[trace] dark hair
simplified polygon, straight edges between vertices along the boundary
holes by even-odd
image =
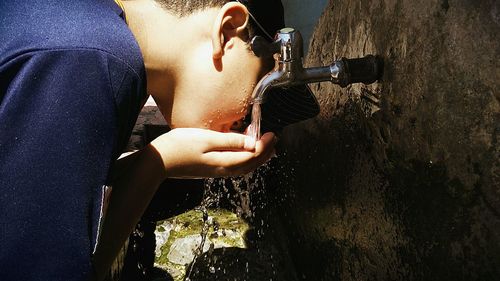
[[[236,1],[234,0],[155,0],[161,7],[173,14],[180,17],[189,16],[195,12],[200,11],[205,9],[221,7],[226,3]],[[255,24],[252,20],[249,20],[249,23],[247,27],[247,32],[248,40],[250,40],[255,34],[256,27]]]
[[[155,0],[161,7],[176,15],[180,17],[187,16],[195,12],[210,8],[221,7],[228,2],[233,0]]]

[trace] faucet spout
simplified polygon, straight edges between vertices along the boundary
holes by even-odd
[[[283,80],[285,74],[283,71],[275,70],[266,74],[258,83],[254,89],[252,95],[252,103],[256,103],[260,104],[264,102],[264,93],[269,89],[273,87],[276,87]]]

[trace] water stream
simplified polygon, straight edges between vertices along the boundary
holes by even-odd
[[[259,140],[261,136],[261,108],[261,104],[258,102],[254,102],[253,104],[251,118],[252,116],[252,120],[247,130],[247,135],[252,137],[256,140]]]

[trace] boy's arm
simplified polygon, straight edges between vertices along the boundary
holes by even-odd
[[[219,177],[243,174],[253,170],[269,159],[272,155],[275,139],[272,133],[265,134],[262,139],[255,143],[243,135],[231,133],[221,133],[200,129],[176,129],[159,137],[143,149],[132,154],[120,160],[121,164],[128,162],[122,168],[114,183],[110,202],[96,252],[94,256],[94,264],[96,276],[95,280],[102,280],[105,276],[118,252],[142,215],[161,182],[167,177]]]
[[[97,280],[102,280],[106,275],[117,254],[139,220],[153,196],[157,188],[163,180],[165,173],[160,159],[151,147],[147,145],[144,149],[137,151],[122,158],[117,161],[115,173],[115,181],[112,183],[113,187],[109,204],[97,247],[93,257],[93,263],[96,276],[92,279]]]

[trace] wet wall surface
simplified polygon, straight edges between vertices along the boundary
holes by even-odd
[[[386,61],[383,82],[368,86],[354,85],[344,89],[325,83],[311,85],[321,105],[322,112],[317,118],[286,128],[280,143],[281,163],[287,172],[277,174],[272,181],[279,182],[274,189],[280,200],[275,201],[298,277],[306,280],[498,280],[500,275],[500,148],[498,141],[500,126],[500,39],[500,1],[444,0],[435,1],[387,0],[342,1],[330,0],[315,30],[306,62],[310,66],[325,65],[342,56],[352,58],[372,54],[382,55]]]

